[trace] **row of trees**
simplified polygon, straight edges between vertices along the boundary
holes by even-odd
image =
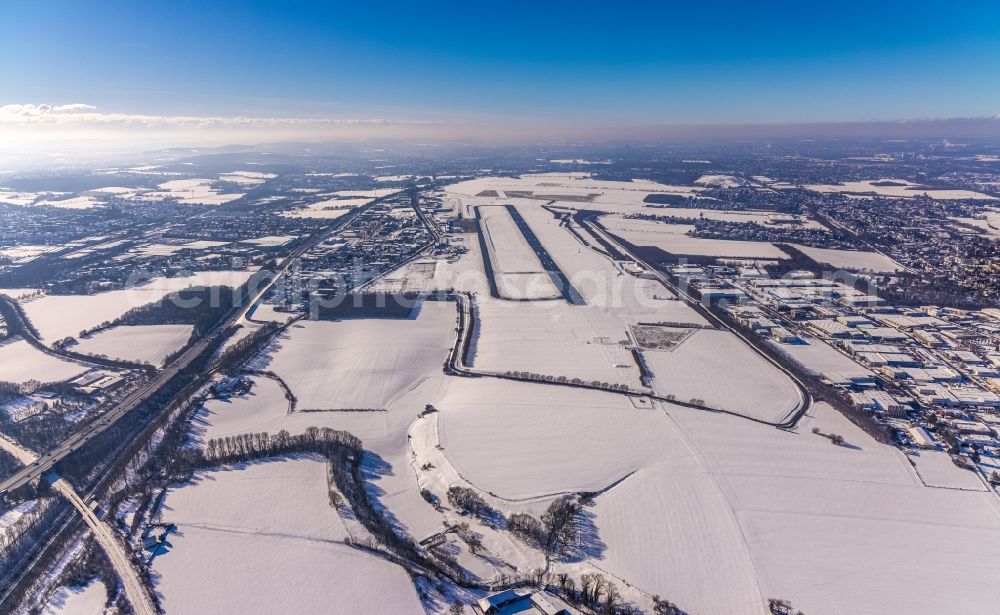
[[[577,386],[586,386],[614,391],[628,392],[630,389],[628,385],[594,380],[588,382],[578,378],[570,378],[563,376],[544,375],[532,372],[508,370],[504,374],[505,377],[515,379],[546,382],[560,384],[565,384]]]
[[[246,461],[291,453],[306,452],[318,453],[330,458],[352,460],[360,455],[362,448],[361,440],[348,432],[329,428],[309,427],[303,434],[292,435],[286,430],[282,430],[272,436],[266,432],[247,433],[211,439],[207,443],[201,457],[204,462],[211,465]]]

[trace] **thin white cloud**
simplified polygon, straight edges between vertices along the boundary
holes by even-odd
[[[97,111],[97,106],[81,103],[59,105],[41,104],[9,104],[0,106],[0,124],[60,126],[64,127],[106,125],[112,124],[151,127],[205,128],[216,127],[280,127],[318,125],[336,126],[373,125],[433,125],[441,122],[394,120],[377,118],[365,119],[223,116],[184,116],[154,115]]]

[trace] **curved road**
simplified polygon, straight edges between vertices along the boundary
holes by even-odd
[[[77,493],[69,482],[51,474],[53,488],[70,502],[78,511],[91,530],[98,545],[103,549],[116,573],[122,581],[127,598],[136,613],[140,615],[157,615],[158,611],[153,600],[139,576],[125,548],[116,538],[112,529],[100,520],[93,511]],[[26,466],[37,460],[37,454],[0,435],[0,448],[4,449]]]

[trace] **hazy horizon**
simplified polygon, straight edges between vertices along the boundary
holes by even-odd
[[[374,7],[306,2],[291,8],[265,3],[172,3],[170,10],[113,2],[97,8],[64,1],[42,5],[17,1],[4,6],[9,23],[18,25],[0,41],[0,78],[5,85],[0,101],[0,153],[80,156],[90,150],[134,151],[170,147],[340,139],[443,139],[529,143],[553,139],[649,141],[682,138],[782,138],[865,137],[957,139],[1000,136],[1000,81],[986,78],[1000,61],[998,8],[987,3],[961,11],[945,11],[928,2],[841,6],[835,10],[781,2],[763,8],[723,2],[708,13],[701,7],[660,5],[617,8],[586,1],[563,7],[509,4],[501,10],[386,2]]]

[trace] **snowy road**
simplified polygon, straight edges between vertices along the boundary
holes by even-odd
[[[93,534],[96,541],[104,551],[123,584],[126,595],[135,612],[139,615],[157,615],[158,611],[147,589],[140,578],[124,547],[115,537],[111,528],[104,524],[78,494],[70,483],[64,479],[52,475],[55,479],[52,483],[53,488],[70,502],[80,513]],[[0,436],[0,448],[8,452],[24,465],[29,465],[37,459],[37,454],[4,437]]]

